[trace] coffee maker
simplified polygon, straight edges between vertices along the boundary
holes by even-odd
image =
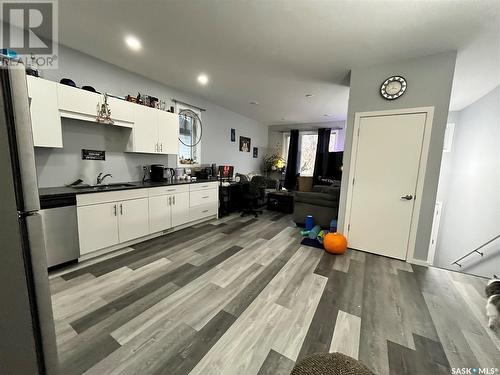
[[[151,182],[165,182],[163,181],[168,180],[172,179],[175,174],[175,172],[173,168],[166,167],[162,164],[153,164],[150,168],[150,178]]]

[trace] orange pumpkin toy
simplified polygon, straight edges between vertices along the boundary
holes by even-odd
[[[334,232],[336,233],[327,233],[324,238],[323,243],[325,250],[330,253],[335,254],[342,254],[346,251],[347,247],[347,239],[340,233]]]

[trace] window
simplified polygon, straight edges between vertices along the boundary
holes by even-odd
[[[301,176],[312,176],[314,168],[316,154],[317,140],[317,131],[300,131],[299,134],[299,156],[298,154],[299,162],[299,172]],[[286,131],[283,135],[283,158],[287,161],[289,145],[290,143],[290,133]]]
[[[189,167],[187,166],[199,165],[201,162],[201,142],[193,147],[187,146],[196,143],[200,136],[199,132],[201,131],[199,124],[195,124],[195,121],[190,116],[179,116],[179,142],[178,165]],[[184,109],[189,109],[196,113],[201,118],[201,112],[199,109],[182,105],[178,103],[177,106],[177,113]]]
[[[284,134],[283,132],[283,143],[282,156],[286,163],[288,156],[288,151],[290,143],[290,134],[289,132],[285,132]]]
[[[334,152],[338,150],[336,148],[337,144],[337,136],[338,132],[336,131],[331,131],[330,136],[328,151],[329,152]]]
[[[299,132],[299,170],[300,176],[313,176],[314,167],[315,163],[316,152],[318,137],[317,132]]]
[[[316,154],[317,142],[318,140],[317,131],[299,131],[299,172],[301,176],[313,176]],[[287,160],[290,141],[290,133],[286,131],[283,135],[283,146],[282,155],[286,162]],[[335,130],[331,131],[328,152],[333,152],[337,151],[336,146],[338,132]]]

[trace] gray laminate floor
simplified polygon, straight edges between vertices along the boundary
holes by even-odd
[[[487,328],[484,307],[483,288],[487,280],[439,269],[420,267],[378,256],[350,250],[343,256],[334,256],[315,248],[300,246],[301,235],[288,216],[267,212],[257,219],[233,216],[144,242],[127,249],[115,256],[51,275],[51,286],[59,353],[64,374],[190,374],[195,375],[252,374],[288,374],[296,361],[310,353],[339,351],[359,359],[378,374],[451,374],[451,368],[500,367],[500,338]]]

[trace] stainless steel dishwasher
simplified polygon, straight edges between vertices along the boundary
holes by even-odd
[[[72,196],[49,196],[41,197],[40,201],[41,207],[40,214],[42,219],[48,267],[51,267],[76,260],[80,257],[77,219],[76,198],[73,194]]]

